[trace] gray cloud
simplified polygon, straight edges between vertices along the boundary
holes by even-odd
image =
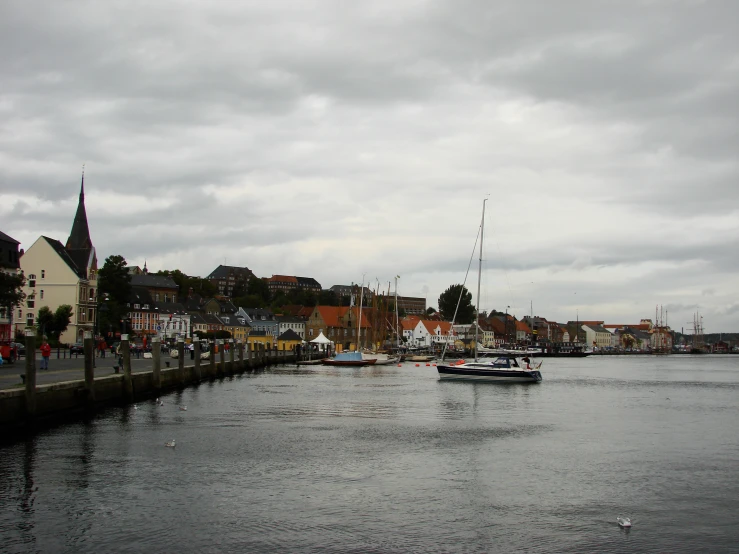
[[[194,4],[183,1],[75,3],[18,0],[3,3],[0,21],[0,80],[0,199],[3,207],[2,230],[29,246],[41,232],[64,240],[72,224],[81,164],[86,161],[88,215],[100,257],[120,252],[134,262],[205,274],[226,258],[264,273],[314,275],[325,285],[361,280],[361,274],[400,275],[403,294],[426,296],[431,304],[450,283],[460,282],[469,261],[483,197],[490,194],[487,269],[494,303],[524,305],[509,298],[518,281],[527,283],[554,320],[566,318],[580,306],[596,319],[649,316],[655,303],[670,305],[683,320],[697,308],[728,330],[736,329],[736,286],[729,277],[736,272],[737,217],[739,51],[739,7],[730,1],[571,1],[350,3],[340,1]]]

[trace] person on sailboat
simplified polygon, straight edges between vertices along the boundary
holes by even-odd
[[[531,370],[530,360],[528,357],[524,357],[523,359],[522,357],[522,361],[526,363],[526,370]]]

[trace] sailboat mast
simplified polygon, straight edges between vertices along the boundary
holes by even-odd
[[[478,274],[477,301],[475,309],[475,347],[474,360],[477,361],[478,357],[479,327],[480,292],[481,288],[482,262],[483,248],[485,208],[487,199],[484,199],[483,204],[481,225],[480,238],[479,263]]]
[[[361,286],[360,297],[360,302],[358,315],[357,328],[357,351],[359,351],[361,347],[360,343],[361,339],[361,320],[363,299],[364,281],[364,273],[363,278]]]
[[[399,276],[397,274],[395,277],[395,322],[396,336],[397,348],[400,349],[400,338],[399,333],[400,331],[399,326],[398,303],[398,288],[397,284]]]

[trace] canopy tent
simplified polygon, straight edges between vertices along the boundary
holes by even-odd
[[[311,340],[310,343],[317,344],[322,344],[324,345],[329,344],[333,344],[333,341],[330,340],[321,332],[316,338]]]

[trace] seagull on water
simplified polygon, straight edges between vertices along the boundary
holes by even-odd
[[[187,406],[185,405],[186,406],[181,406],[180,405],[179,410],[183,411],[187,411]]]
[[[169,442],[165,443],[165,446],[168,447],[175,448],[176,446],[175,439],[173,439]]]
[[[621,516],[619,515],[617,518],[617,522],[620,527],[626,529],[631,528],[632,524],[630,518]]]

